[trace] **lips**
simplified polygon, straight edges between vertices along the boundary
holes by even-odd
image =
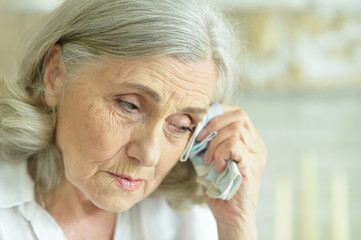
[[[129,176],[123,175],[119,175],[112,173],[108,172],[112,177],[115,181],[116,185],[122,189],[130,192],[135,191],[140,188],[144,181],[143,179],[134,179]]]

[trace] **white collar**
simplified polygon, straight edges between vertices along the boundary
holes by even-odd
[[[0,160],[0,209],[8,208],[16,206],[23,204],[27,202],[35,202],[34,193],[34,183],[27,171],[27,162],[23,161],[18,163],[14,163]]]

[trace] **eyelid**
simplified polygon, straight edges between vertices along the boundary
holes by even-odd
[[[190,127],[194,125],[195,125],[194,122],[193,118],[189,115],[187,114],[183,114],[183,113],[181,114],[177,114],[170,116],[169,121],[171,124],[179,126],[185,126]]]
[[[173,121],[170,122],[170,124],[174,126],[178,129],[182,128],[187,129],[184,131],[187,131],[193,133],[194,129],[195,129],[195,125],[194,125],[192,120],[190,117],[191,123],[189,124],[178,124]],[[183,130],[179,130],[182,131],[183,131]]]
[[[139,110],[139,106],[136,104],[132,102],[128,101],[126,101],[122,99],[119,96],[118,98],[117,96],[116,101],[120,106],[122,108],[127,111],[131,113],[132,112]],[[134,106],[134,108],[133,108],[130,106]]]
[[[187,127],[187,131],[190,131],[188,132],[193,133],[195,128],[193,127]]]
[[[190,135],[193,131],[192,128],[187,126],[177,125],[173,123],[169,123],[168,125],[170,128],[171,132],[175,133],[176,134],[186,134],[190,133]]]
[[[118,98],[123,101],[128,102],[137,106],[140,107],[141,101],[142,103],[141,97],[136,94],[130,93],[125,94],[117,95],[116,98]]]

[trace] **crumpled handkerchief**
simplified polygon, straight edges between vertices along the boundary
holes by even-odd
[[[212,119],[223,114],[223,111],[219,103],[215,103],[210,106],[206,115],[201,122],[197,125],[191,138],[185,150],[181,156],[180,161],[185,161],[189,158],[193,165],[198,176],[197,181],[199,183],[206,187],[207,191],[206,192],[209,197],[214,198],[219,198],[225,200],[231,199],[238,189],[242,181],[242,177],[235,162],[229,159],[226,168],[223,172],[216,172],[214,168],[214,161],[208,165],[203,162],[204,155],[209,142],[217,135],[216,131],[211,133],[202,141],[197,141],[196,137],[207,124]]]

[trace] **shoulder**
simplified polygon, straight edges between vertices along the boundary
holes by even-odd
[[[27,166],[26,161],[15,163],[8,162],[0,160],[0,209],[8,208],[20,205],[22,203],[34,201],[34,195],[33,191],[34,185],[33,181],[30,177],[27,172]]]
[[[10,207],[12,208],[8,208],[0,209],[0,239],[2,240],[21,239],[28,240],[36,239],[33,233],[31,226],[27,220],[21,215],[17,208],[18,207]]]
[[[0,240],[15,239],[36,239],[34,236],[29,222],[20,211],[21,206],[28,202],[31,202],[33,198],[33,183],[26,170],[26,162],[13,163],[0,160]]]

